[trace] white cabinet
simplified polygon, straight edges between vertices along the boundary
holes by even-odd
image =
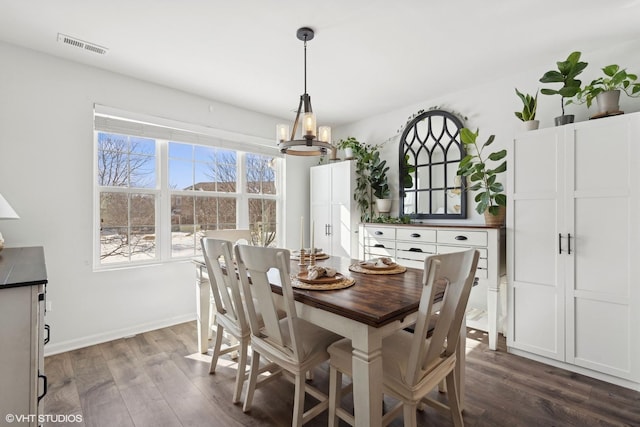
[[[596,376],[620,384],[640,390],[640,114],[630,114],[523,133],[517,136],[509,150],[507,238],[508,245],[509,327],[507,344],[511,352],[548,361],[557,361],[588,375]]]
[[[447,226],[362,224],[360,234],[360,258],[365,259],[380,256],[390,256],[403,266],[424,269],[424,260],[427,254],[448,253],[463,250],[472,247],[481,252],[476,275],[478,283],[473,289],[469,300],[467,314],[467,325],[471,327],[489,332],[490,349],[496,349],[497,333],[503,331],[498,318],[500,295],[500,280],[505,268],[504,255],[504,229],[479,226]]]
[[[38,426],[38,415],[43,413],[38,404],[46,392],[47,386],[44,368],[43,346],[44,342],[44,316],[46,273],[42,248],[5,248],[0,255],[0,344],[0,377],[2,385],[0,389],[0,412],[2,416],[0,424],[5,426],[5,415],[12,414],[24,420],[21,424],[32,426]]]
[[[314,233],[315,247],[322,248],[325,253],[335,256],[348,257],[356,256],[357,251],[357,241],[355,234],[357,230],[358,218],[356,206],[353,197],[355,185],[355,177],[353,170],[352,162],[346,161],[317,166],[310,168],[311,204],[310,208],[312,224],[314,225]]]

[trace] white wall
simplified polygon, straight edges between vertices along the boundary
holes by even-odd
[[[47,321],[52,327],[52,340],[46,349],[49,354],[195,318],[194,272],[192,265],[187,262],[96,273],[92,271],[93,141],[92,108],[97,103],[122,109],[267,138],[273,138],[276,119],[149,83],[58,59],[0,42],[0,191],[21,216],[20,220],[0,222],[0,228],[9,246],[44,246],[49,277],[48,300],[52,302],[52,311],[47,313]],[[468,128],[480,127],[481,138],[496,134],[495,148],[504,147],[518,130],[520,123],[513,114],[520,106],[513,87],[532,93],[539,86],[538,78],[555,64],[481,84],[474,84],[470,65],[469,82],[460,83],[465,89],[440,98],[427,100],[334,130],[334,141],[350,135],[369,143],[387,142],[381,154],[389,160],[392,176],[397,177],[398,130],[412,113],[438,104],[469,116]],[[308,167],[317,163],[317,159],[288,157],[283,190],[288,200],[282,222],[292,225],[283,237],[283,245],[295,248],[299,240],[299,217],[309,218]],[[615,46],[605,52],[590,52],[582,47],[584,60],[591,62],[582,80],[590,81],[604,64],[617,63],[640,73],[640,40],[624,46]],[[539,115],[542,127],[553,126],[553,117],[560,114],[558,97],[540,96]],[[596,111],[587,112],[586,106],[569,106],[567,112],[576,114],[576,120],[585,120]],[[621,107],[625,112],[640,111],[640,100],[623,97]],[[469,222],[481,223],[482,219],[470,208]],[[397,178],[392,178],[393,190],[397,195]],[[569,52],[559,52],[558,59],[564,59]]]
[[[53,303],[45,321],[52,326],[51,341],[45,349],[49,354],[195,318],[194,267],[188,262],[97,272],[92,272],[93,204],[93,104],[97,103],[126,110],[267,138],[273,138],[276,119],[116,74],[62,60],[6,44],[0,44],[2,63],[0,70],[0,193],[9,201],[22,219],[11,221],[0,221],[0,227],[8,246],[44,246],[49,280],[47,299]],[[307,165],[292,160],[289,175],[306,176]],[[284,212],[285,216],[296,218],[308,211],[308,203],[292,206],[292,213]],[[293,193],[298,194],[305,180],[294,180]]]
[[[556,68],[556,64],[552,63],[514,75],[499,78],[483,84],[472,84],[473,74],[473,64],[469,65],[469,82],[461,82],[461,90],[439,98],[429,99],[414,105],[392,111],[335,129],[333,133],[335,141],[351,136],[356,137],[359,141],[374,144],[384,143],[381,154],[390,166],[390,178],[393,198],[392,215],[397,215],[399,206],[398,191],[398,148],[400,135],[395,133],[406,123],[406,119],[421,109],[428,110],[432,105],[458,112],[467,117],[466,127],[474,130],[479,127],[480,133],[479,140],[485,141],[489,135],[496,134],[496,140],[492,146],[497,150],[506,147],[516,133],[521,132],[521,122],[515,117],[514,112],[522,110],[522,105],[513,88],[532,94],[540,87],[558,87],[558,85],[544,85],[538,81],[545,72]],[[640,74],[640,41],[632,40],[629,44],[613,46],[604,51],[591,51],[579,45],[574,49],[582,52],[582,60],[588,62],[588,66],[580,76],[584,84],[601,75],[600,69],[604,66],[615,63],[633,73]],[[541,128],[554,126],[553,118],[561,114],[560,96],[539,95],[538,117]],[[595,103],[588,111],[586,105],[570,105],[565,108],[565,114],[575,114],[575,121],[584,121],[598,112]],[[629,98],[622,94],[620,103],[621,109],[627,113],[640,111],[640,98]],[[463,222],[470,223],[484,223],[483,217],[476,213],[472,195],[468,195],[468,219]],[[570,52],[559,52],[557,60],[564,60]]]

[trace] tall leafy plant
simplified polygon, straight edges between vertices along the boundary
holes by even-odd
[[[538,80],[543,83],[562,83],[562,87],[558,89],[553,89],[545,88],[541,89],[541,93],[547,95],[561,95],[561,105],[562,115],[565,115],[564,107],[565,105],[565,98],[572,98],[580,91],[581,83],[576,77],[587,67],[588,62],[580,62],[581,52],[575,51],[570,54],[565,61],[557,61],[557,70],[549,70]]]
[[[506,171],[507,167],[506,159],[494,167],[490,167],[490,162],[498,162],[504,159],[507,153],[505,149],[489,153],[484,151],[495,141],[495,135],[491,135],[484,144],[477,141],[479,130],[473,132],[467,128],[462,128],[460,132],[461,140],[465,147],[467,154],[460,162],[457,174],[466,178],[471,182],[466,191],[477,191],[475,198],[477,213],[482,214],[486,211],[493,215],[498,215],[501,206],[506,206],[506,197],[502,183],[497,181],[498,175]]]
[[[379,152],[376,149],[372,154],[370,173],[369,176],[371,188],[375,197],[379,199],[387,199],[390,195],[390,188],[388,184],[388,180],[387,173],[389,168],[386,164],[386,160],[381,160]]]
[[[369,145],[362,143],[353,137],[349,137],[340,141],[338,145],[338,149],[343,149],[348,147],[352,149],[356,163],[356,186],[353,198],[354,198],[360,212],[360,218],[362,222],[371,222],[374,217],[374,212],[372,204],[373,195],[373,191],[371,179],[371,174],[374,164],[375,159],[378,159],[377,166],[381,164],[379,156],[379,146],[375,145]],[[386,164],[385,160],[382,166],[383,171]]]

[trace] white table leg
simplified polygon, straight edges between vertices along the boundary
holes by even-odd
[[[381,427],[383,387],[381,374],[382,370],[381,337],[377,331],[370,331],[369,334],[361,334],[359,338],[353,340],[352,364],[355,425],[359,427]]]
[[[492,351],[497,349],[498,321],[497,312],[498,308],[499,290],[499,283],[490,283],[487,293],[487,304],[488,326],[489,347]]]
[[[196,265],[196,288],[197,310],[198,347],[200,353],[205,354],[208,352],[208,345],[210,317],[210,300],[211,296],[210,289],[210,285],[208,279],[204,273],[205,266]]]

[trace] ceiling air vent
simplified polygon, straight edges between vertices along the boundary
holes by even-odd
[[[58,33],[57,41],[61,43],[65,44],[82,49],[86,51],[92,52],[101,55],[105,55],[108,51],[108,49],[104,47],[88,42],[60,33]]]

